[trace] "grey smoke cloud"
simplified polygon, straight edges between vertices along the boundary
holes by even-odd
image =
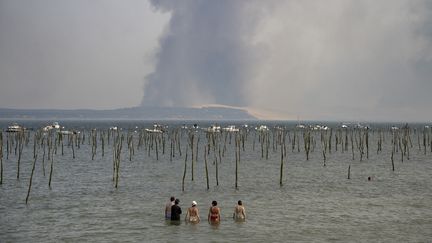
[[[160,40],[160,47],[155,70],[146,80],[143,105],[166,105],[170,106],[215,103],[230,105],[240,105],[255,109],[272,110],[288,118],[313,119],[390,120],[430,120],[432,116],[428,111],[432,98],[429,94],[432,89],[431,75],[432,71],[432,2],[416,0],[363,1],[348,0],[314,1],[293,0],[289,1],[151,1],[157,10],[171,12],[171,18],[165,33]]]
[[[256,78],[252,87],[260,92],[251,100],[257,106],[272,107],[289,113],[293,116],[330,119],[370,119],[388,120],[432,119],[426,110],[432,99],[427,93],[432,87],[432,83],[429,78],[431,73],[432,41],[430,34],[431,2],[423,1],[288,1],[283,5],[273,9],[271,16],[263,20],[258,40],[267,44],[269,57],[257,64],[257,68],[266,67],[267,71],[261,72],[261,76]],[[260,93],[268,93],[273,95],[263,97]],[[261,80],[269,80],[266,84]]]
[[[257,52],[251,52],[252,48],[249,40],[252,36],[256,25],[258,10],[253,4],[248,5],[243,1],[231,1],[225,0],[217,1],[188,0],[184,1],[150,1],[158,10],[171,12],[171,18],[167,29],[160,41],[160,51],[157,56],[156,70],[146,78],[145,94],[142,105],[171,106],[188,106],[206,103],[214,103],[230,105],[245,105],[245,95],[240,91],[250,77],[250,66],[257,61]]]

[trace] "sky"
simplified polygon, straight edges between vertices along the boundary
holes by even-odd
[[[143,94],[145,76],[153,70],[154,63],[154,54],[157,50],[159,37],[169,19],[169,15],[154,11],[149,2],[140,0],[36,0],[0,0],[0,107],[13,108],[57,108],[66,109],[85,108],[106,109],[136,106],[140,104]]]
[[[429,108],[432,102],[432,2],[427,0],[325,0],[251,0],[247,1],[171,0],[95,0],[91,1],[77,0],[0,0],[0,107],[13,108],[82,108],[105,109],[135,106],[176,106],[199,107],[209,105],[241,107],[261,118],[274,119],[378,121],[432,121],[432,113]]]

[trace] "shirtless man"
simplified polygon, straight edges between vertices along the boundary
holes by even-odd
[[[180,222],[180,215],[182,212],[181,207],[179,205],[180,200],[179,199],[175,199],[174,204],[171,208],[171,221],[176,221]]]
[[[165,218],[167,219],[171,219],[171,207],[174,205],[175,197],[171,196],[170,201],[166,203],[165,208]]]
[[[237,205],[236,205],[234,210],[233,217],[236,221],[244,221],[246,217],[245,209],[243,205],[241,200],[239,200]]]
[[[220,215],[220,210],[217,206],[217,202],[213,200],[212,205],[209,209],[208,218],[209,223],[213,224],[217,224],[220,223],[221,218]]]
[[[193,200],[192,205],[188,210],[186,214],[185,221],[187,222],[194,223],[198,223],[200,222],[199,211],[197,207],[196,208],[197,204],[195,200],[194,202]]]

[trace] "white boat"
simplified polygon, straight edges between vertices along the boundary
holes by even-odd
[[[76,132],[64,130],[60,130],[62,131],[57,132],[63,135],[71,135],[75,133],[76,135],[77,133]]]
[[[313,130],[328,130],[329,128],[327,126],[323,125],[315,125],[313,128]]]
[[[153,133],[161,133],[164,131],[155,128],[153,129],[145,129],[146,132]]]
[[[237,128],[233,125],[229,125],[229,126],[222,129],[223,131],[230,132],[239,132],[239,129]]]
[[[61,128],[58,122],[53,122],[52,127],[55,129],[60,129]]]
[[[282,131],[286,130],[285,129],[284,127],[279,126],[275,126],[275,130]]]
[[[216,125],[212,125],[205,130],[208,132],[220,132],[221,128],[221,127]]]
[[[21,132],[25,130],[25,128],[21,126],[16,123],[11,124],[13,125],[8,126],[7,130],[5,131],[10,133],[17,132]]]
[[[163,126],[158,124],[154,124],[153,127],[153,129],[146,129],[144,130],[150,133],[162,133],[164,132],[164,128]]]
[[[295,126],[297,127],[295,128],[304,129],[306,128],[306,126],[302,124],[299,124]]]
[[[359,129],[363,129],[367,130],[371,128],[367,125],[364,126],[359,123],[356,125],[355,124],[355,128]]]
[[[61,128],[58,122],[53,122],[53,124],[45,126],[44,128],[43,126],[43,131],[48,131],[52,129],[57,129],[57,130]]]
[[[265,125],[261,125],[255,129],[260,132],[265,132],[269,131],[269,128]]]

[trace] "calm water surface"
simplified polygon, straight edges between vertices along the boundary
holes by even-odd
[[[43,175],[41,150],[38,157],[29,204],[25,203],[32,163],[33,148],[32,141],[24,149],[19,180],[16,179],[18,157],[13,154],[3,158],[4,174],[3,185],[0,185],[0,242],[196,242],[324,242],[432,242],[432,152],[425,154],[417,148],[417,135],[412,135],[413,145],[410,158],[402,163],[398,153],[395,157],[395,172],[391,170],[390,151],[390,136],[386,137],[382,153],[376,154],[376,135],[371,135],[370,157],[360,162],[356,151],[356,159],[352,160],[350,151],[343,153],[331,150],[324,168],[320,145],[316,147],[307,162],[302,147],[300,152],[292,152],[289,146],[285,165],[283,187],[279,186],[280,152],[270,151],[269,159],[262,158],[258,141],[253,152],[253,133],[248,137],[239,167],[239,188],[235,190],[235,161],[233,140],[219,166],[219,186],[216,186],[213,158],[209,158],[210,190],[206,189],[205,171],[203,157],[205,134],[201,132],[198,160],[195,166],[195,180],[191,182],[190,163],[189,159],[184,193],[181,186],[184,164],[186,134],[182,141],[182,156],[176,155],[173,161],[169,161],[169,143],[167,143],[167,153],[157,160],[153,150],[149,156],[144,149],[136,150],[133,159],[129,161],[125,143],[121,160],[119,189],[114,188],[112,180],[112,148],[108,145],[103,158],[99,144],[96,159],[91,161],[91,147],[87,142],[76,151],[76,159],[72,158],[72,148],[65,146],[64,156],[58,151],[54,158],[52,189],[48,189],[49,162],[45,161],[46,176]],[[202,222],[197,225],[172,225],[164,219],[164,205],[171,195],[178,197],[184,213],[193,200],[197,200]],[[62,121],[62,125],[70,128],[85,129],[94,128],[105,129],[116,124],[124,129],[150,127],[152,123],[135,121]],[[206,220],[208,209],[212,200],[217,200],[222,212],[222,223],[217,227],[209,225]],[[247,213],[247,221],[243,223],[234,223],[231,217],[237,200],[243,200]],[[35,128],[45,125],[47,121],[20,121],[26,126]],[[11,121],[0,121],[0,127],[5,128]],[[351,164],[351,179],[347,180],[347,169]],[[182,125],[174,122],[164,122],[172,127]],[[289,127],[292,123],[280,123]]]

